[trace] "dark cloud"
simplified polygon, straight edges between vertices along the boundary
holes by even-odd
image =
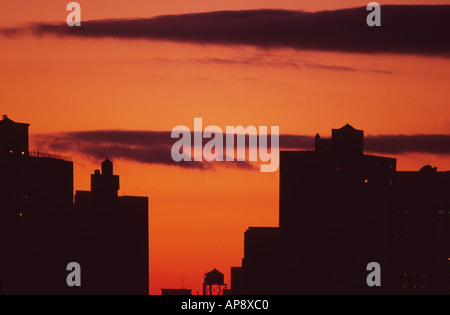
[[[152,18],[102,20],[82,21],[82,27],[70,27],[65,24],[36,23],[23,28],[4,28],[0,32],[11,37],[24,32],[30,32],[37,36],[51,34],[65,37],[69,36],[95,38],[111,37],[121,39],[135,39],[166,40],[196,43],[252,45],[265,48],[286,47],[290,48],[347,52],[374,53],[387,53],[441,55],[449,56],[450,48],[448,37],[450,5],[421,5],[417,6],[391,5],[382,5],[381,10],[381,27],[368,27],[365,20],[369,12],[364,7],[330,11],[308,12],[266,9],[262,10],[228,11],[160,16]]]
[[[123,159],[140,163],[155,164],[161,164],[186,168],[205,169],[213,169],[218,162],[183,161],[175,162],[171,156],[171,147],[178,140],[171,138],[171,131],[138,131],[116,130],[100,130],[94,131],[67,132],[51,134],[40,134],[31,136],[34,146],[43,150],[64,153],[81,154],[96,160],[101,160],[106,158],[115,159]],[[253,165],[245,161],[229,161],[221,163],[221,165],[245,169],[254,169]],[[192,137],[192,147],[194,142]]]
[[[389,135],[367,136],[366,135],[364,145],[366,151],[387,154],[421,153],[444,155],[450,155],[450,135],[440,134],[418,134],[414,135]]]
[[[280,145],[280,149],[286,149],[284,150],[293,149],[314,149],[314,137],[310,136],[300,135],[283,135],[283,134],[279,136]],[[270,143],[270,141],[267,142]]]
[[[140,163],[155,164],[161,164],[186,168],[205,169],[214,169],[217,165],[247,169],[256,169],[252,164],[244,161],[226,162],[174,162],[170,153],[172,145],[178,139],[171,139],[171,131],[147,131],[102,130],[98,131],[85,131],[32,135],[33,145],[40,149],[67,154],[82,154],[96,160],[107,158],[114,159],[124,159]],[[378,154],[392,154],[423,153],[445,155],[450,155],[450,135],[440,134],[417,134],[415,135],[378,135],[365,137],[365,151]],[[314,150],[314,137],[305,135],[294,135],[282,134],[279,138],[281,150]],[[270,147],[270,136],[267,143]],[[210,140],[204,139],[203,144]],[[246,137],[246,144],[250,143]],[[224,147],[226,142],[224,137]]]

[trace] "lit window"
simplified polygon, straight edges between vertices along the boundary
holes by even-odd
[[[368,183],[368,179],[365,179],[364,182],[367,183]]]

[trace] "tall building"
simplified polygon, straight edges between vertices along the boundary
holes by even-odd
[[[113,174],[113,163],[107,159],[102,163],[101,171],[96,169],[91,176],[91,191],[77,191],[75,197],[75,209],[80,219],[77,224],[81,227],[83,243],[89,245],[80,249],[80,264],[91,266],[84,275],[86,285],[82,291],[89,294],[148,294],[148,197],[118,196],[119,184],[119,176]]]
[[[450,281],[448,275],[450,242],[448,224],[450,204],[447,192],[450,187],[449,172],[434,173],[426,168],[420,172],[396,172],[396,159],[363,154],[364,133],[347,124],[339,129],[333,129],[331,139],[323,139],[316,134],[315,151],[280,151],[280,191],[279,228],[274,231],[252,228],[246,232],[242,267],[232,267],[232,292],[238,294],[368,294],[391,293],[415,293],[420,285],[416,277],[420,275],[429,282],[423,286],[431,292],[444,292]],[[367,273],[366,266],[371,262],[379,262],[383,274],[382,287],[369,287],[366,282]],[[251,232],[255,237],[246,236]]]
[[[278,227],[249,227],[244,235],[244,257],[242,260],[242,267],[232,267],[231,272],[232,276],[231,291],[232,294],[256,294],[260,295],[276,293],[277,288],[279,287],[280,271],[280,235]]]
[[[392,292],[426,294],[450,294],[450,171],[440,172],[428,165],[417,172],[397,172],[394,186],[396,198],[394,206],[390,212],[388,241],[389,247],[389,265],[391,269],[392,276],[389,280],[388,284]]]
[[[2,283],[0,285],[5,293],[12,294],[53,293],[59,291],[64,293],[66,272],[65,267],[67,263],[71,235],[67,232],[73,229],[71,218],[73,207],[73,163],[65,158],[59,156],[40,153],[29,153],[28,146],[28,124],[17,123],[5,116],[0,124],[0,259]]]
[[[0,291],[7,294],[107,294],[111,293],[128,294],[148,294],[148,197],[118,196],[119,177],[113,174],[113,165],[108,159],[102,163],[102,174],[97,170],[92,177],[92,189],[87,192],[77,191],[75,206],[73,199],[73,162],[66,157],[38,152],[28,152],[28,124],[18,123],[4,116],[0,124]],[[81,287],[69,287],[65,281],[69,272],[65,269],[69,262],[78,262],[81,267]]]

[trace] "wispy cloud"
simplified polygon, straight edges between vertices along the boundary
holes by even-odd
[[[215,58],[211,57],[199,58],[173,59],[159,57],[157,58],[152,58],[156,61],[166,63],[187,63],[205,65],[241,66],[260,67],[277,67],[301,69],[306,68],[312,68],[322,70],[353,72],[367,72],[387,74],[393,74],[393,72],[391,71],[375,69],[368,69],[337,65],[333,64],[326,64],[304,59],[294,58],[289,56],[285,56],[281,58],[279,56],[275,57],[268,54],[263,56],[258,56],[258,55],[247,57],[225,58]]]
[[[369,27],[365,24],[368,13],[365,7],[345,9],[332,11],[308,12],[266,9],[262,10],[228,11],[159,16],[152,18],[99,20],[83,21],[81,27],[69,27],[65,24],[36,23],[23,27],[0,29],[1,33],[6,36],[16,36],[20,34],[29,33],[37,36],[52,35],[63,37],[107,38],[128,39],[168,40],[182,42],[230,45],[252,45],[265,48],[285,47],[299,49],[367,53],[386,53],[440,55],[448,56],[450,49],[450,43],[447,39],[450,13],[450,5],[422,5],[416,6],[394,5],[382,5],[382,27]]]

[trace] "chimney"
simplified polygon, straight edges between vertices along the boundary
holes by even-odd
[[[8,118],[8,116],[7,115],[3,115],[3,120],[9,119]]]

